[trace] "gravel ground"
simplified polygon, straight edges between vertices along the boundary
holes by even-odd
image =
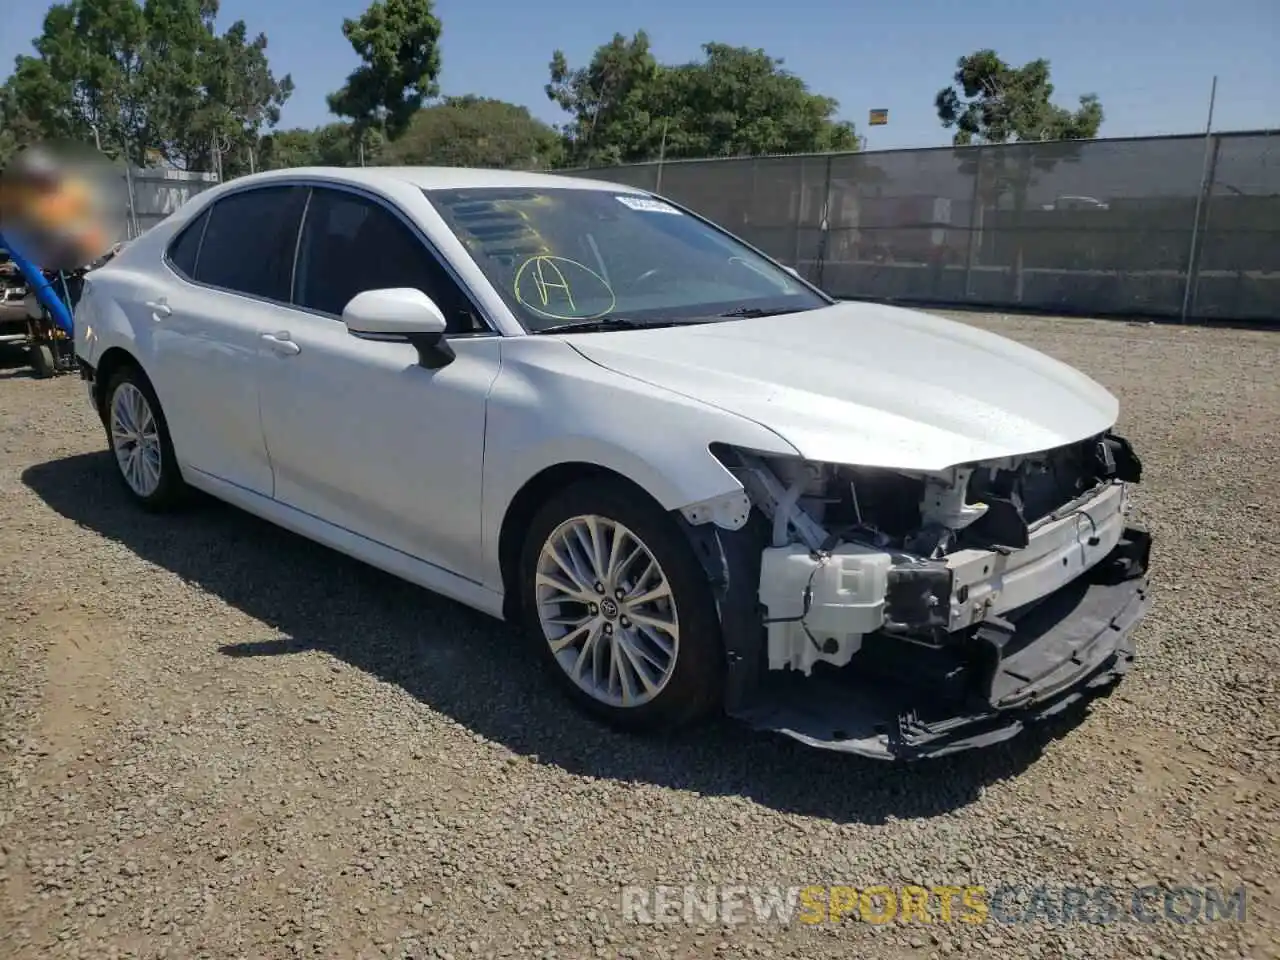
[[[1279,957],[1280,685],[1274,605],[1280,589],[1273,522],[1280,512],[1277,335],[1140,324],[966,315],[961,319],[1006,333],[1082,367],[1122,397],[1123,428],[1147,463],[1137,509],[1156,534],[1156,606],[1140,633],[1138,669],[1095,708],[990,751],[903,768],[816,751],[721,724],[665,745],[630,739],[580,720],[518,652],[508,628],[215,503],[172,519],[143,516],[124,501],[77,380],[33,381],[16,368],[0,374],[0,958],[662,957]],[[660,883],[799,885],[1115,886],[1122,896],[1144,883],[1247,890],[1245,921],[1053,923],[636,925],[621,914],[621,886]]]

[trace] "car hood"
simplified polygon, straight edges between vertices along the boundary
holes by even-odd
[[[588,359],[615,372],[743,416],[777,433],[808,460],[924,471],[941,470],[957,464],[1036,452],[1087,438],[1114,425],[1119,403],[1109,391],[1074,368],[1002,336],[922,312],[863,303],[843,303],[797,314],[644,330],[567,335],[563,338]]]

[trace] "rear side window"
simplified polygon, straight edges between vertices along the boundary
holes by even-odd
[[[216,201],[209,214],[209,220],[200,249],[195,278],[198,282],[245,294],[284,302],[288,302],[297,233],[308,190],[300,186],[280,186],[254,189]]]
[[[168,258],[172,267],[187,279],[194,279],[201,238],[210,212],[206,210],[183,229],[169,247]]]

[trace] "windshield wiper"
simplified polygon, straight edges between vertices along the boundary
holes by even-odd
[[[624,317],[604,317],[588,320],[576,321],[532,332],[540,334],[549,334],[569,332],[600,332],[613,330],[650,329],[710,322],[718,318],[690,318],[658,319],[651,321],[640,321]]]
[[[570,322],[551,327],[530,331],[535,334],[550,334],[588,332],[601,332],[619,330],[648,329],[709,323],[728,317],[746,316],[743,314],[734,313],[703,317],[686,317],[640,321],[625,317],[611,316]],[[773,311],[781,313],[789,311]]]
[[[724,318],[759,318],[780,315],[788,313],[799,312],[791,308],[781,308],[769,309],[749,307],[744,306],[724,312],[717,316]]]
[[[537,334],[555,334],[569,332],[589,332],[636,329],[655,325],[637,321],[623,317],[600,317],[575,321],[536,330],[531,332]]]

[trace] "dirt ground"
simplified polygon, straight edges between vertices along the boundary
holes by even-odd
[[[1138,665],[1117,691],[1088,710],[989,751],[902,768],[830,754],[719,723],[667,744],[602,731],[565,706],[506,627],[213,502],[168,518],[144,516],[126,502],[77,379],[31,380],[24,369],[0,370],[0,957],[168,958],[687,957],[1280,957],[1280,643],[1275,523],[1280,511],[1280,335],[1130,323],[961,315],[1076,364],[1120,395],[1123,429],[1146,463],[1137,511],[1155,533],[1154,609],[1140,632]],[[1111,889],[1126,908],[1135,889],[1154,883],[1194,914],[1194,896],[1245,889],[1244,917],[1177,923],[1148,890],[1151,920],[987,922],[693,923],[634,924],[619,906],[624,886],[660,884],[796,886],[838,884]]]

